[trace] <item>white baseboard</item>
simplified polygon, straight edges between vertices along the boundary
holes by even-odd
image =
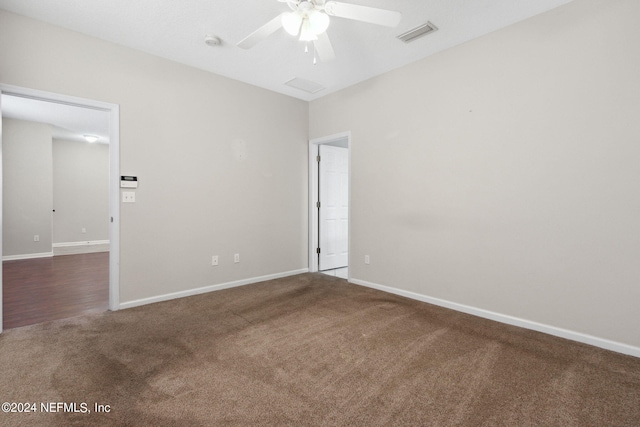
[[[306,273],[308,272],[308,268],[290,271],[240,280],[214,285],[208,286],[162,295],[125,302],[119,304],[119,309],[125,309],[149,304],[159,302],[180,298],[211,292],[260,282],[270,280]]]
[[[365,281],[351,278],[349,282],[359,285],[398,295],[465,313],[511,325],[516,326],[583,343],[631,356],[640,357],[640,348],[633,346],[573,331],[494,312],[416,293]]]
[[[13,255],[3,256],[2,259],[3,261],[22,260],[40,258],[44,258],[53,257],[53,252],[47,252],[43,253],[37,253],[29,254]]]
[[[52,244],[54,256],[63,255],[79,254],[101,252],[108,252],[110,248],[110,240],[99,240],[97,241],[64,242]]]

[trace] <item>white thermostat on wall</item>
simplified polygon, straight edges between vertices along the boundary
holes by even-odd
[[[138,186],[138,181],[137,177],[133,176],[121,176],[121,180],[120,187],[123,188],[137,188]]]

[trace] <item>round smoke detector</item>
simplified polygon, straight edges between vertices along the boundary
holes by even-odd
[[[205,38],[205,43],[209,46],[217,46],[221,45],[222,42],[221,41],[218,37],[210,35],[206,35]]]

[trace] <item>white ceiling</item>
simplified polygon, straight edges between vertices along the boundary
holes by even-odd
[[[52,137],[56,139],[85,142],[84,135],[91,135],[99,137],[98,143],[109,143],[109,113],[105,111],[21,97],[2,93],[1,100],[2,117],[48,124],[52,125]]]
[[[402,20],[396,29],[333,17],[327,32],[335,50],[336,60],[312,65],[312,55],[304,53],[304,45],[294,37],[280,30],[248,51],[235,45],[250,33],[289,8],[286,4],[275,0],[81,0],[0,0],[0,8],[103,39],[304,100],[310,101],[349,86],[567,3],[573,0],[344,0],[344,2],[402,12]],[[398,40],[397,36],[428,21],[432,22],[440,30],[408,44]],[[313,94],[289,87],[284,83],[295,77],[321,84],[325,89]],[[216,47],[205,45],[204,38],[208,34],[220,37],[222,44]]]

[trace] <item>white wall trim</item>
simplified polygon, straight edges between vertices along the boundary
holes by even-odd
[[[450,309],[503,323],[528,329],[586,344],[620,353],[637,357],[640,357],[640,348],[626,344],[598,337],[553,326],[490,311],[441,299],[432,297],[383,285],[373,283],[358,279],[349,279],[349,282],[359,285],[379,290]]]
[[[120,188],[120,150],[119,105],[115,104],[109,104],[109,133],[110,137],[109,152],[109,207],[110,213],[109,236],[110,245],[109,268],[109,308],[112,312],[118,309],[120,300],[119,294],[120,288]]]
[[[98,241],[65,242],[56,243],[52,244],[54,256],[67,255],[84,254],[102,252],[108,252],[110,248],[110,240],[100,240]]]
[[[310,270],[307,268],[279,273],[240,280],[214,285],[207,286],[193,289],[146,298],[125,302],[119,305],[120,310],[164,301],[207,293],[235,287],[286,277],[306,273]]]
[[[27,254],[13,255],[3,256],[2,259],[3,261],[24,260],[29,259],[44,258],[53,257],[53,252],[47,252],[43,253],[37,253]]]
[[[84,246],[101,245],[108,244],[111,242],[108,240],[99,240],[95,241],[90,241],[68,242],[52,243],[53,248],[67,247]]]

